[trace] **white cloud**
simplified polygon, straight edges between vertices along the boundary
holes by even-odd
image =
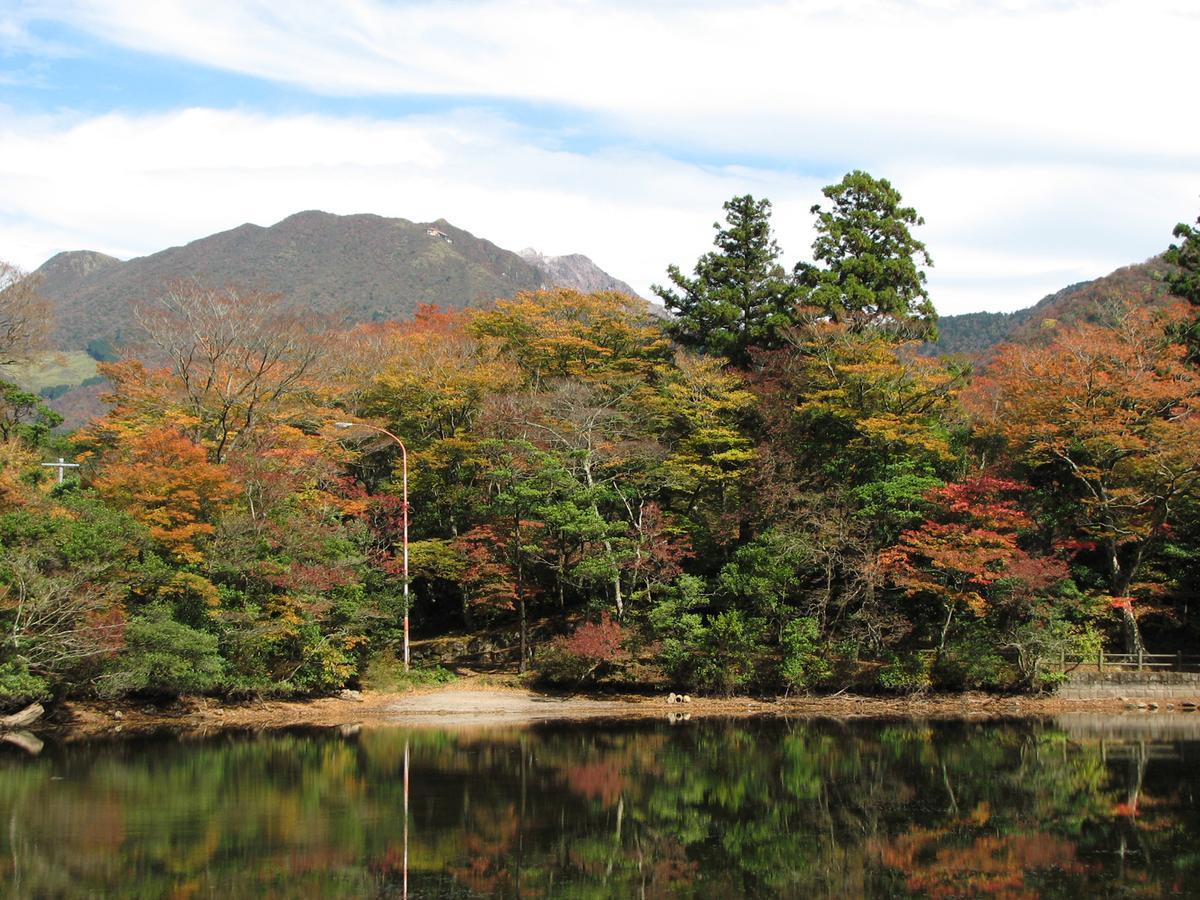
[[[308,115],[275,117],[236,111],[191,109],[160,115],[111,115],[82,119],[4,117],[0,124],[0,255],[32,268],[57,250],[89,248],[121,256],[142,255],[248,221],[267,225],[301,209],[318,208],[337,213],[371,212],[423,221],[441,217],[512,250],[531,245],[549,253],[583,252],[645,294],[671,261],[687,269],[709,246],[722,201],[740,192],[773,199],[777,231],[789,264],[806,253],[811,240],[809,209],[826,180],[765,168],[700,166],[654,154],[615,150],[584,154],[545,148],[534,134],[488,112],[469,112],[386,120]],[[1062,165],[944,166],[910,162],[897,166],[892,179],[929,221],[920,233],[936,259],[930,287],[942,312],[1021,307],[1068,283],[1103,273],[1163,248],[1173,223],[1189,216],[1200,179],[1186,171],[1146,172]]]
[[[886,152],[944,153],[959,148],[1002,154],[1200,160],[1200,117],[1185,115],[1180,100],[1192,79],[1200,16],[1185,0],[1083,0],[1053,3],[1005,0],[748,0],[694,3],[577,0],[475,0],[386,3],[381,0],[332,0],[281,5],[273,0],[155,0],[60,0],[26,7],[26,16],[58,19],[122,46],[296,85],[330,95],[437,95],[511,100],[583,110],[635,136],[735,153],[760,153],[788,159],[876,159]]]
[[[150,252],[249,221],[267,225],[301,209],[318,208],[340,213],[369,212],[428,221],[440,216],[511,249],[533,246],[550,253],[585,252],[645,292],[670,261],[693,259],[711,239],[707,228],[725,199],[738,191],[808,198],[816,183],[774,173],[709,169],[648,154],[613,152],[588,156],[540,148],[514,126],[483,112],[388,121],[310,116],[273,118],[241,112],[194,109],[169,114],[141,116],[111,115],[79,121],[10,117],[0,128],[0,191],[5,215],[0,220],[0,252],[31,268],[57,250],[88,248],[125,256]]]
[[[0,254],[34,266],[55,250],[89,247],[125,256],[149,252],[248,221],[266,225],[305,207],[430,219],[440,216],[507,247],[586,253],[646,294],[670,261],[688,268],[709,245],[721,202],[738,192],[771,197],[788,264],[806,253],[811,240],[809,206],[820,199],[819,187],[854,167],[889,177],[929,222],[920,233],[937,261],[929,285],[942,312],[1019,308],[1072,281],[1093,277],[1161,250],[1175,221],[1194,219],[1200,190],[1200,118],[1185,112],[1200,24],[1195,0],[702,0],[684,5],[663,0],[451,0],[305,2],[283,6],[270,0],[54,0],[18,0],[0,19],[0,31],[36,54],[38,22],[56,20],[118,46],[295,85],[332,97],[441,95],[444,107],[478,106],[422,116],[279,115],[213,108],[61,118],[0,114]],[[518,124],[531,111],[576,122],[588,142]]]

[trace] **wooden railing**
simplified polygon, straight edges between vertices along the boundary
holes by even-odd
[[[1164,654],[1138,653],[1113,653],[1100,649],[1095,656],[1079,657],[1062,656],[1060,660],[1061,666],[1064,671],[1081,667],[1096,666],[1100,672],[1111,671],[1157,671],[1200,672],[1200,654],[1187,654],[1180,652]]]

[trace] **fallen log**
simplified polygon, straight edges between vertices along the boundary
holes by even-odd
[[[34,723],[44,715],[45,711],[40,703],[34,703],[14,714],[0,718],[0,731],[24,728]]]

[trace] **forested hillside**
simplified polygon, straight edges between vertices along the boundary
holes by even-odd
[[[407,610],[418,641],[451,634],[471,663],[508,664],[545,684],[651,686],[717,693],[818,690],[1037,689],[1058,678],[1058,659],[1114,649],[1195,647],[1194,595],[1200,575],[1199,231],[1181,225],[1162,272],[1173,302],[1129,292],[1093,319],[1046,304],[1060,320],[1031,342],[1002,345],[982,370],[914,352],[939,326],[923,277],[931,255],[914,233],[922,221],[889,182],[856,171],[824,191],[811,258],[785,268],[771,233],[769,201],[733,197],[711,251],[655,289],[675,316],[664,322],[643,300],[616,292],[524,291],[485,307],[421,308],[409,319],[334,325],[267,292],[193,283],[160,288],[141,317],[143,353],[100,365],[112,385],[110,412],[69,436],[52,434],[56,419],[37,396],[5,384],[0,406],[0,704],[61,695],[305,695],[397,677]],[[418,643],[416,679],[468,659]],[[36,310],[27,282],[14,275],[0,293],[5,309]],[[0,348],[5,360],[29,355],[39,336],[16,327]],[[80,464],[59,484],[42,462],[61,456]],[[412,603],[403,599],[406,530]]]
[[[1006,341],[1027,342],[1045,339],[1059,324],[1095,323],[1110,321],[1114,311],[1134,307],[1168,304],[1173,301],[1163,279],[1171,269],[1160,257],[1140,264],[1124,267],[1102,278],[1069,286],[1046,297],[1033,306],[1010,313],[972,313],[940,317],[938,341],[925,345],[922,351],[934,355],[953,354],[986,355],[997,345]]]

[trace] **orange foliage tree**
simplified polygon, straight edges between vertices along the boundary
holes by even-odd
[[[1056,558],[1038,558],[1021,547],[1020,536],[1034,528],[1034,521],[1018,506],[1017,499],[1028,487],[1024,485],[984,475],[932,490],[927,497],[934,510],[920,526],[903,532],[895,545],[881,553],[881,562],[894,583],[911,597],[939,602],[943,619],[938,648],[943,649],[956,611],[982,618],[1011,598],[1029,599],[1067,576],[1067,566]]]
[[[1100,547],[1110,595],[1122,599],[1128,594],[1148,549],[1165,534],[1174,505],[1200,487],[1200,373],[1185,363],[1186,348],[1173,341],[1167,332],[1187,317],[1186,307],[1178,306],[1164,311],[1130,310],[1109,326],[1085,325],[1063,331],[1046,347],[1011,345],[1001,348],[985,376],[974,385],[968,399],[984,434],[1000,438],[1013,460],[1037,482],[1050,482],[1077,501],[1064,506],[1065,527],[1079,529]],[[1135,615],[1127,602],[1120,604],[1128,653],[1143,647]]]
[[[641,377],[673,355],[671,344],[644,300],[615,292],[581,293],[567,288],[521,293],[511,300],[498,300],[495,311],[478,314],[470,328],[476,335],[494,338],[505,355],[515,361],[535,388],[547,379],[570,377],[614,383],[628,377]]]
[[[167,426],[136,433],[105,457],[102,473],[94,479],[93,486],[100,495],[146,525],[152,537],[181,562],[195,562],[201,558],[200,541],[215,530],[212,523],[224,504],[238,493],[224,467],[210,462],[204,449],[189,438],[179,428]]]

